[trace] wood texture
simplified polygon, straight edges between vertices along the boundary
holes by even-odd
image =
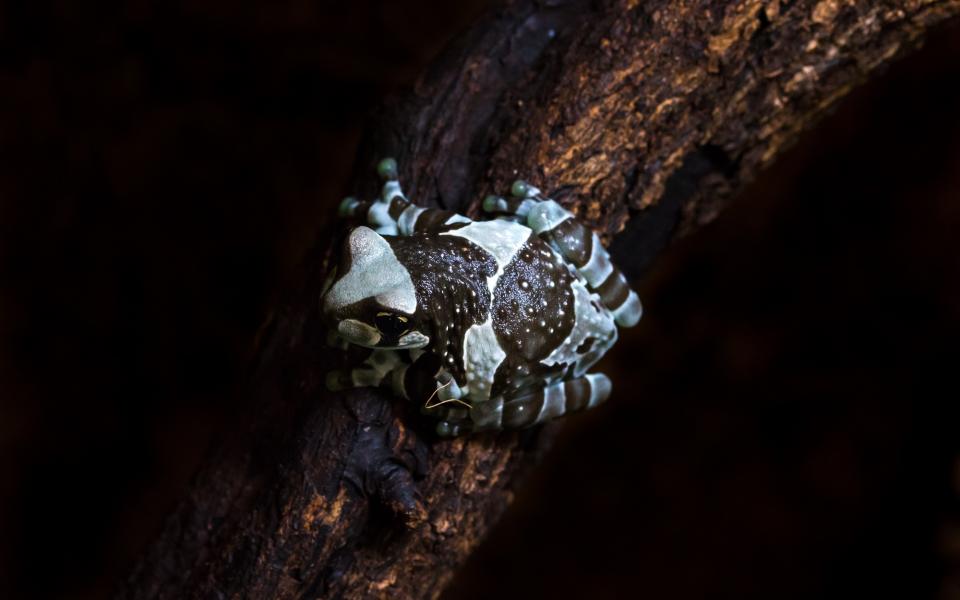
[[[416,202],[475,213],[484,194],[506,190],[512,180],[522,175],[577,212],[608,239],[625,272],[638,277],[670,240],[714,218],[725,200],[840,97],[887,62],[918,44],[930,27],[960,11],[960,0],[867,2],[849,1],[622,2],[513,2],[463,34],[405,98],[393,100],[374,119],[356,170],[356,189],[369,197],[377,184],[372,169],[377,156],[396,156],[405,187]],[[341,232],[330,228],[304,264],[301,286],[274,312],[262,331],[258,363],[239,403],[235,434],[215,452],[120,595],[126,598],[192,598],[435,597],[510,501],[512,489],[546,448],[555,427],[438,442],[409,408],[369,389],[334,396],[323,389],[323,374],[345,359],[327,350],[317,308],[321,284]]]

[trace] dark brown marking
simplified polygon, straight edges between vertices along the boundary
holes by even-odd
[[[447,230],[453,227],[446,225],[446,221],[456,213],[439,209],[428,209],[419,215],[414,226],[415,233],[426,233]]]
[[[395,221],[399,218],[403,211],[412,204],[399,196],[394,196],[391,201],[388,211],[391,218]]]
[[[499,343],[508,356],[519,356],[531,362],[542,360],[567,337],[573,325],[575,316],[572,301],[571,284],[576,278],[540,238],[532,234],[504,270],[494,290],[493,307],[493,324]]]
[[[544,401],[544,391],[541,389],[532,392],[519,398],[508,400],[503,404],[502,421],[503,428],[522,428],[536,423],[537,416],[540,414]]]
[[[440,359],[442,365],[459,381],[464,381],[463,346],[464,333],[473,325],[483,323],[489,315],[491,302],[487,279],[497,271],[496,260],[488,253],[468,240],[458,236],[417,234],[412,236],[386,237],[398,260],[408,271],[414,285],[418,306],[414,321],[418,329],[431,337],[430,351]],[[422,216],[439,211],[426,211]]]
[[[591,256],[593,235],[592,231],[571,217],[561,222],[546,234],[565,259],[579,268],[587,264]]]
[[[613,310],[619,307],[627,300],[630,290],[629,286],[624,278],[618,268],[614,267],[611,273],[603,283],[596,290],[599,294],[604,304],[608,309]]]
[[[590,351],[593,346],[597,340],[593,337],[586,337],[583,341],[576,349],[577,354],[584,354]]]
[[[564,388],[566,400],[565,413],[573,412],[585,409],[589,403],[592,392],[592,387],[589,380],[585,377],[581,377],[564,382]]]

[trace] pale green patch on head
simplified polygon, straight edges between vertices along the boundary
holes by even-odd
[[[373,298],[385,308],[401,313],[411,315],[416,311],[417,303],[413,282],[408,271],[397,259],[391,247],[384,238],[369,228],[360,226],[351,232],[346,250],[349,254],[349,270],[341,275],[325,296],[323,309],[326,313],[335,316],[337,311],[368,298]]]

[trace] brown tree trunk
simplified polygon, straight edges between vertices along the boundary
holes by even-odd
[[[410,95],[389,105],[376,117],[357,168],[356,190],[372,197],[376,157],[396,156],[406,190],[416,202],[475,213],[484,194],[505,190],[518,175],[529,179],[612,240],[614,254],[627,273],[637,277],[672,238],[710,220],[728,197],[846,92],[885,63],[919,44],[928,28],[960,11],[960,0],[822,1],[532,1],[518,0],[477,24],[426,73]],[[326,348],[318,312],[319,288],[342,231],[328,231],[304,265],[301,286],[273,313],[262,334],[258,362],[245,393],[235,435],[214,452],[161,535],[142,560],[121,596],[129,598],[190,598],[435,597],[506,506],[521,475],[548,445],[554,426],[518,433],[487,434],[447,441],[432,439],[410,409],[370,389],[335,395],[325,391],[322,377],[342,359]]]

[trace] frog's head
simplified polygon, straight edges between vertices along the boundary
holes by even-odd
[[[346,241],[341,256],[341,261],[332,284],[322,297],[322,312],[339,335],[351,343],[370,348],[393,349],[406,349],[421,348],[429,344],[431,338],[421,330],[417,316],[417,298],[414,285],[409,272],[399,261],[387,240],[369,228],[361,226],[353,230]]]

